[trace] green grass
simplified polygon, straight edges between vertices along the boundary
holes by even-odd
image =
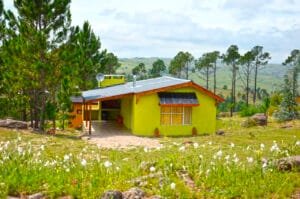
[[[290,155],[300,154],[300,146],[295,143],[300,140],[300,121],[295,121],[292,128],[285,129],[279,128],[281,124],[272,123],[267,127],[240,128],[241,118],[225,118],[218,121],[218,127],[225,130],[225,136],[214,135],[194,137],[170,138],[160,138],[163,147],[152,149],[137,148],[128,150],[108,150],[100,149],[77,138],[75,134],[66,132],[55,136],[42,135],[23,131],[11,131],[0,128],[0,198],[4,198],[8,195],[23,195],[42,192],[51,198],[55,198],[60,196],[71,195],[75,198],[95,198],[101,195],[104,191],[114,189],[124,191],[132,187],[138,186],[146,191],[148,195],[160,195],[165,198],[289,198],[296,188],[300,188],[300,176],[298,171],[280,172],[273,164],[273,160]],[[194,189],[188,186],[176,173],[185,171],[196,184]],[[134,182],[136,178],[160,171],[161,176],[147,179],[143,184],[139,185]],[[267,164],[263,166],[262,158],[269,160]],[[175,189],[171,188],[171,183],[175,183]],[[149,171],[151,167],[155,168],[154,172]],[[265,148],[260,148],[262,143]],[[271,151],[272,145],[275,150]]]

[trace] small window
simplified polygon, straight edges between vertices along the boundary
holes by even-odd
[[[161,109],[161,125],[190,125],[191,123],[192,108],[190,107],[181,107],[183,106],[176,107],[166,106],[162,106]]]

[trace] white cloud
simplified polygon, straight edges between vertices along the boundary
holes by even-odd
[[[180,50],[186,50],[191,52],[197,57],[206,51],[217,50],[224,52],[230,44],[234,44],[238,45],[242,52],[249,50],[255,45],[263,45],[266,51],[270,52],[272,56],[272,62],[281,63],[293,48],[299,48],[300,44],[299,36],[300,34],[300,5],[299,0],[271,0],[267,1],[255,0],[180,0],[153,0],[149,1],[133,0],[92,0],[88,1],[80,0],[73,0],[71,7],[73,25],[81,25],[86,19],[90,22],[94,30],[100,37],[103,46],[121,57],[151,56],[168,57],[172,57]],[[4,0],[11,7],[12,5],[10,0]]]

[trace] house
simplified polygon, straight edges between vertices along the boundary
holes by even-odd
[[[91,130],[91,122],[96,121],[111,120],[123,125],[135,135],[148,136],[160,135],[167,136],[186,136],[196,134],[214,133],[216,129],[216,112],[217,104],[225,100],[224,99],[190,80],[186,80],[167,76],[130,82],[125,83],[124,76],[105,75],[104,79],[99,88],[91,90],[83,91],[80,98],[72,98],[74,107],[72,112],[73,118],[71,124],[74,128],[82,125],[84,119]]]
[[[300,104],[300,96],[297,96],[296,98],[296,102],[299,106]]]

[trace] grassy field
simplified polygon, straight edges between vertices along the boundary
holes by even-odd
[[[274,164],[274,160],[283,157],[300,154],[300,121],[291,122],[292,128],[280,128],[282,124],[272,123],[267,127],[260,127],[244,128],[240,127],[241,118],[223,118],[218,121],[218,127],[226,131],[225,136],[210,135],[206,136],[178,138],[160,138],[161,147],[152,149],[142,148],[116,150],[100,149],[95,146],[77,138],[75,133],[65,132],[54,136],[37,134],[24,131],[16,131],[0,129],[0,198],[6,198],[7,195],[16,196],[42,192],[50,198],[56,198],[62,196],[72,196],[76,198],[98,198],[104,191],[115,189],[123,191],[136,186],[146,191],[148,196],[159,195],[163,198],[289,198],[300,185],[300,173],[296,171],[286,172],[280,172]],[[149,176],[141,181],[136,181],[142,176]]]

